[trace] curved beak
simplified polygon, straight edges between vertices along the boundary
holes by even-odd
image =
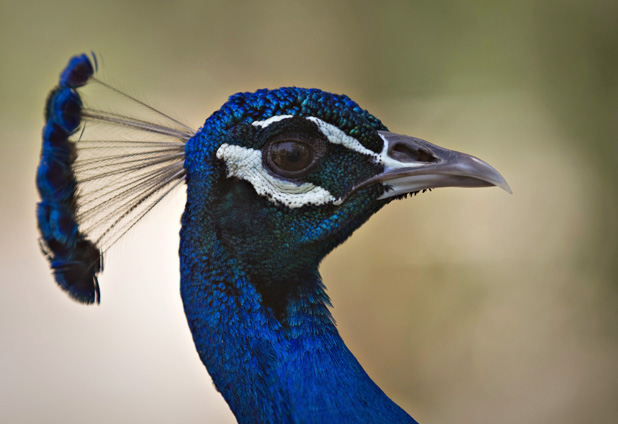
[[[512,194],[508,184],[498,171],[485,162],[473,156],[463,153],[446,149],[417,138],[384,131],[378,131],[384,142],[384,148],[377,159],[384,165],[384,171],[360,184],[352,192],[371,184],[380,183],[385,185],[386,189],[379,199],[384,199],[406,193],[415,192],[421,190],[442,187],[486,187],[497,186]]]

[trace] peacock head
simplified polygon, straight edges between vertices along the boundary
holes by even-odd
[[[319,90],[290,87],[236,94],[206,121],[202,129],[187,143],[185,163],[189,204],[204,211],[220,238],[254,279],[292,281],[300,275],[309,275],[325,255],[349,236],[374,213],[391,200],[427,189],[450,186],[470,187],[499,186],[509,191],[508,185],[495,169],[475,157],[445,149],[419,139],[390,133],[379,120],[346,96],[333,94]]]
[[[41,161],[36,175],[41,200],[36,208],[42,247],[59,285],[78,301],[86,303],[99,302],[98,274],[102,269],[102,255],[170,192],[182,183],[187,182],[187,205],[183,218],[181,258],[187,272],[194,272],[191,257],[213,262],[211,271],[218,272],[221,265],[212,261],[226,260],[209,248],[224,245],[227,256],[238,270],[247,273],[257,285],[281,287],[306,275],[314,282],[319,261],[387,202],[426,189],[449,186],[475,187],[498,186],[510,191],[504,179],[491,166],[471,156],[441,148],[419,139],[390,133],[379,120],[345,96],[317,90],[292,87],[235,94],[195,132],[192,128],[96,78],[97,59],[84,54],[72,57],[60,77],[59,84],[48,97]],[[107,110],[83,105],[80,92],[85,85],[95,85],[132,102],[140,111]],[[129,130],[127,137],[110,138],[97,130]]]

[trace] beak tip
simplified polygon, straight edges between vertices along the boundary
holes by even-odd
[[[386,181],[398,187],[389,194],[380,198],[390,197],[395,195],[429,188],[446,187],[485,187],[496,186],[511,194],[513,193],[509,185],[501,174],[493,167],[486,162],[474,156],[440,147],[423,140],[412,137],[383,131],[379,133],[385,144],[381,154],[382,162],[385,166],[385,172],[368,181],[372,182]],[[420,153],[428,151],[431,160],[423,160]]]
[[[477,166],[469,168],[473,172],[478,172],[477,177],[493,185],[502,189],[508,193],[513,195],[513,193],[509,185],[504,178],[494,167],[490,165],[486,162],[474,156],[470,156],[469,159]]]
[[[508,184],[504,179],[502,182],[502,183],[495,185],[500,188],[501,188],[509,194],[513,194],[512,190]]]
[[[510,194],[513,194],[512,190],[507,182],[501,174],[494,168],[487,164],[487,166],[489,166],[493,172],[491,176],[493,178],[488,178],[486,181],[490,182],[497,187],[498,187]]]

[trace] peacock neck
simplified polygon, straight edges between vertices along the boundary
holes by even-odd
[[[387,397],[368,376],[343,342],[333,322],[327,306],[328,300],[316,269],[309,276],[288,283],[294,288],[289,294],[283,317],[265,304],[257,283],[244,271],[241,263],[219,237],[211,213],[193,204],[189,194],[181,232],[181,293],[186,314],[198,353],[217,387],[240,423],[262,423],[309,422],[322,423],[373,422],[416,422]]]

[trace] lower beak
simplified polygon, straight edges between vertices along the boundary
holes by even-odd
[[[384,166],[384,171],[357,186],[353,191],[365,186],[376,183],[383,183],[387,188],[379,199],[384,199],[403,194],[421,190],[442,187],[484,187],[497,186],[512,194],[508,184],[498,171],[485,162],[473,156],[459,152],[446,149],[423,140],[411,137],[383,131],[378,131],[385,144],[379,158]]]

